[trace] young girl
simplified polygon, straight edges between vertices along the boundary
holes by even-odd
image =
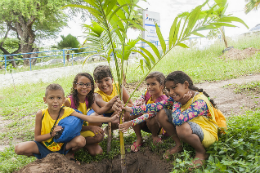
[[[209,98],[208,94],[201,89],[194,86],[192,80],[188,75],[181,71],[174,71],[167,76],[165,81],[165,85],[170,97],[167,101],[164,101],[148,105],[144,105],[140,107],[132,107],[134,108],[125,107],[126,111],[130,111],[132,115],[136,115],[141,113],[154,112],[158,112],[158,121],[167,132],[172,138],[175,142],[176,145],[165,153],[164,157],[167,158],[172,154],[180,152],[183,150],[181,141],[185,142],[192,146],[195,150],[196,154],[193,163],[195,165],[202,165],[204,160],[207,159],[208,156],[205,149],[211,145],[218,140],[218,127],[215,119],[214,108],[216,106],[213,100]],[[188,101],[184,98],[188,95],[192,96]],[[168,107],[171,106],[173,110],[165,109]],[[121,130],[126,130],[121,127],[120,127]]]
[[[135,119],[131,121],[123,123],[122,127],[123,126],[124,126],[128,129],[132,125],[137,137],[136,143],[135,141],[131,147],[132,152],[137,152],[142,145],[142,141],[141,130],[151,133],[152,133],[153,142],[156,144],[156,143],[161,142],[161,138],[158,135],[162,129],[156,117],[155,118],[155,114],[151,113],[152,114],[147,114],[142,116],[138,115],[138,118]],[[141,95],[141,97],[137,100],[136,101],[134,105],[136,106],[140,106],[146,104],[150,104],[159,102],[168,99],[168,97],[163,93],[165,76],[160,72],[152,72],[146,77],[147,89],[145,93]]]
[[[72,108],[77,109],[86,115],[87,114],[89,109],[91,108],[98,114],[102,114],[111,108],[117,97],[115,97],[108,102],[104,106],[100,108],[96,103],[94,99],[94,81],[92,77],[89,73],[80,73],[75,76],[75,77],[73,81],[73,85],[71,89],[71,92],[66,100],[64,105]],[[102,141],[104,137],[103,131],[100,127],[96,126],[91,126],[86,122],[84,122],[82,129],[81,135],[85,137],[86,139],[86,145],[84,148],[92,155],[102,154],[103,151],[101,147],[98,143]]]

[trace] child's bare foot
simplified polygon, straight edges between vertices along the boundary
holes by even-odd
[[[164,159],[169,159],[171,155],[178,153],[183,151],[183,147],[180,145],[178,146],[176,146],[171,149],[167,150],[163,156]]]
[[[153,137],[153,144],[155,145],[163,143],[162,139],[160,137],[156,136],[157,137]]]
[[[206,159],[208,158],[208,154],[204,153],[206,154],[199,153],[196,153],[196,154],[193,161],[192,160],[191,168],[189,168],[190,172],[192,169],[196,169],[200,167],[204,164]]]

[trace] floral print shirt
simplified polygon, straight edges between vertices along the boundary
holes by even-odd
[[[137,106],[132,107],[132,111],[131,115],[136,115],[143,114],[145,115],[141,116],[134,120],[132,120],[132,124],[133,126],[140,123],[144,122],[145,120],[150,118],[153,117],[155,112],[159,112],[161,109],[165,108],[172,109],[172,123],[175,125],[181,125],[185,122],[187,122],[192,119],[199,116],[208,116],[209,112],[206,102],[202,100],[197,100],[190,105],[189,108],[181,112],[181,103],[174,101],[171,97],[167,100],[166,100],[152,104]]]

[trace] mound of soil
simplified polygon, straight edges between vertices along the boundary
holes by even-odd
[[[260,51],[259,49],[253,48],[247,48],[243,50],[235,49],[237,48],[233,48],[227,51],[225,51],[225,53],[220,57],[223,58],[237,60],[245,59],[252,56],[253,55],[257,52]]]
[[[93,162],[89,164],[81,163],[81,165],[78,165],[74,162],[69,160],[63,155],[56,153],[51,153],[46,158],[37,160],[27,165],[15,173],[40,173],[44,172],[53,173],[62,173],[66,172],[85,173],[85,172],[92,173],[121,173],[121,165],[120,156],[111,160],[106,159],[99,162]],[[146,146],[143,151],[140,151],[136,153],[126,153],[126,164],[128,173],[157,173],[155,172],[163,173],[167,173],[171,171],[173,167],[171,163],[161,159],[162,154],[154,153],[150,151]]]

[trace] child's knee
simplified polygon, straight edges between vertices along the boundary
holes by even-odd
[[[22,146],[20,145],[22,144],[17,144],[15,147],[15,153],[19,155],[23,155],[24,154],[24,150]]]
[[[86,144],[86,140],[83,136],[79,135],[81,136],[77,136],[75,141],[78,147],[84,147]]]
[[[103,153],[103,149],[98,145],[99,146],[94,148],[96,149],[92,149],[88,151],[90,155],[94,156],[99,155]]]
[[[192,134],[192,131],[188,123],[185,123],[179,126],[176,126],[176,131],[179,138],[183,139],[187,137]]]
[[[168,120],[166,113],[164,109],[163,109],[159,111],[156,116],[157,116],[157,120],[160,122],[163,121]]]

